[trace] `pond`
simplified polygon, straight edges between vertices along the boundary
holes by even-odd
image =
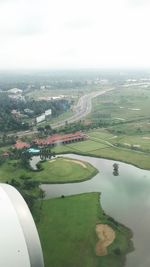
[[[103,208],[107,214],[113,217],[117,221],[122,223],[128,227],[133,231],[133,239],[135,250],[131,253],[127,255],[127,259],[126,264],[127,267],[150,267],[150,171],[140,169],[131,165],[120,162],[116,162],[119,164],[119,175],[114,177],[113,172],[113,165],[116,161],[90,157],[82,156],[72,154],[68,154],[64,156],[76,159],[86,161],[90,163],[100,171],[95,177],[90,180],[84,182],[67,184],[61,184],[41,185],[42,189],[46,192],[46,197],[49,198],[57,197],[63,195],[69,195],[81,193],[86,192],[101,192],[101,203]]]

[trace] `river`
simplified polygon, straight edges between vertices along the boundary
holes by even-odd
[[[113,166],[112,166],[115,161],[71,154],[66,154],[65,156],[72,158],[86,161],[90,163],[98,169],[99,173],[95,177],[90,180],[83,182],[78,183],[62,184],[57,184],[41,185],[42,189],[46,192],[46,198],[51,198],[63,195],[69,195],[81,193],[86,192],[101,192],[101,203],[103,208],[107,214],[113,217],[117,221],[122,223],[131,229],[133,233],[133,241],[135,250],[131,253],[127,255],[126,267],[150,267],[150,171],[140,169],[131,165],[120,162],[116,162],[119,164],[119,176],[114,176],[113,173]]]

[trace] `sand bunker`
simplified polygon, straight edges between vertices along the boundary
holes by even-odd
[[[80,165],[85,168],[87,168],[87,167],[83,162],[75,160],[65,159],[64,160],[69,162],[73,162]]]
[[[99,256],[103,256],[107,255],[107,247],[114,241],[115,237],[115,232],[111,227],[106,224],[97,224],[96,227],[96,233],[99,239],[99,240],[96,245],[96,255]]]

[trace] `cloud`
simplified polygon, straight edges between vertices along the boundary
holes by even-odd
[[[149,5],[149,0],[128,0],[128,4],[133,7],[139,7],[147,5]]]
[[[37,3],[33,0],[30,3],[28,0],[24,1],[12,0],[6,0],[5,2],[0,0],[0,35],[3,36],[8,36],[6,35],[15,36],[21,36],[25,35],[25,36],[29,35],[38,34],[44,32],[45,24],[45,17],[43,16],[44,12],[44,6],[39,5],[37,0]]]
[[[86,20],[82,19],[77,20],[73,19],[75,20],[71,20],[64,23],[64,26],[70,30],[81,30],[90,28],[94,25],[94,21],[90,20]]]
[[[147,1],[133,0],[75,0],[19,0],[6,0],[4,5],[4,1],[0,1],[0,34],[1,38],[0,47],[0,68],[15,67],[58,67],[104,66],[143,65],[150,64],[149,47],[150,47],[149,30],[150,20],[149,11],[146,5]],[[141,8],[132,8],[137,6]]]

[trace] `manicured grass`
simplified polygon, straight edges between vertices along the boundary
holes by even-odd
[[[34,173],[34,177],[35,179],[41,181],[39,182],[55,183],[59,183],[72,182],[76,181],[76,182],[85,180],[90,178],[97,174],[97,169],[95,168],[90,164],[86,162],[76,160],[78,161],[75,162],[74,160],[62,158],[55,158],[57,159],[46,161],[42,163],[41,163],[43,170],[39,172]]]
[[[6,162],[1,165],[0,168],[0,181],[3,182],[7,181],[11,181],[11,179],[20,179],[18,178],[22,175],[24,175],[28,176],[26,175],[32,176],[32,175],[31,171],[30,171],[26,169],[20,167],[22,166],[20,166],[18,161],[16,160],[6,160]]]
[[[131,164],[132,164],[140,168],[149,170],[150,168],[150,155],[145,153],[141,153],[137,151],[134,151],[122,148],[108,147],[91,151],[84,152],[81,150],[76,150],[74,146],[74,150],[68,144],[67,149],[65,147],[65,151],[63,146],[59,147],[59,152],[57,150],[53,150],[57,153],[67,153],[66,152],[70,153],[72,152],[84,155],[94,156],[97,157],[104,158],[121,161]]]
[[[99,193],[89,193],[69,197],[45,200],[43,201],[43,205],[41,213],[40,220],[37,224],[43,250],[45,263],[45,267],[53,266],[54,267],[71,267],[69,266],[78,267],[96,267],[100,266],[105,267],[111,266],[112,267],[119,267],[123,266],[122,262],[124,261],[125,255],[130,248],[131,250],[130,237],[130,231],[124,227],[120,225],[104,214],[99,202]],[[109,253],[107,256],[99,257],[95,255],[95,248],[97,240],[95,229],[97,223],[107,223],[116,231],[116,238],[109,248]],[[119,256],[115,254],[116,247],[120,252]]]
[[[106,130],[102,129],[103,130],[99,129],[95,130],[87,132],[89,139],[85,141],[72,144],[65,145],[65,146],[61,145],[57,147],[53,148],[56,153],[70,153],[74,152],[74,153],[92,156],[98,157],[102,157],[115,160],[126,162],[137,166],[140,168],[146,169],[150,169],[149,158],[150,158],[150,154],[148,154],[146,150],[150,148],[150,139],[143,139],[144,136],[149,137],[149,134],[145,135],[135,135],[137,136],[131,135],[116,135],[118,136],[113,135]],[[142,153],[139,151],[134,150],[129,147],[124,145],[124,143],[130,143],[128,144],[134,145],[138,144],[141,146],[137,149],[143,149]],[[116,145],[121,144],[125,147],[115,147],[115,145],[118,146]],[[145,148],[145,152],[144,154],[144,150]],[[111,146],[114,145],[114,147]]]
[[[40,182],[51,183],[55,183],[76,182],[85,180],[89,179],[98,173],[97,169],[95,168],[90,164],[86,162],[78,161],[74,162],[73,160],[69,159],[70,161],[67,161],[63,158],[58,158],[54,161],[46,161],[42,163],[41,164],[41,165],[43,169],[40,171],[35,172],[28,169],[24,169],[24,168],[20,166],[19,161],[15,160],[8,160],[3,164],[1,165],[0,170],[0,181],[9,181],[12,179],[16,179],[18,180],[22,175],[31,177],[32,179]]]
[[[74,149],[84,152],[88,152],[93,151],[98,149],[102,149],[108,146],[102,142],[95,140],[97,141],[93,140],[87,140],[85,141],[80,142],[72,144],[71,144],[68,146],[72,149]]]
[[[88,133],[89,136],[92,137],[101,139],[106,140],[108,140],[114,136],[114,135],[103,129],[99,129],[97,130],[90,130]]]
[[[150,134],[146,134],[144,135],[125,136],[122,136],[122,138],[120,138],[119,143],[122,144],[130,144],[130,146],[134,145],[138,145],[139,147],[139,149],[150,150]]]

